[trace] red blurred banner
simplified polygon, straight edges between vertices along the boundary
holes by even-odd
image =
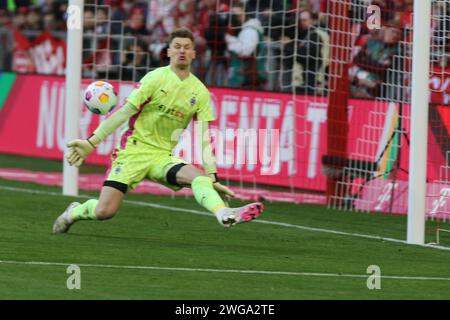
[[[50,32],[43,32],[38,37],[33,40],[27,39],[20,31],[16,30],[14,33],[14,47],[12,63],[13,63],[12,69],[16,72],[21,73],[32,73],[58,75],[63,75],[65,71],[66,43],[64,39],[60,39],[52,36]]]

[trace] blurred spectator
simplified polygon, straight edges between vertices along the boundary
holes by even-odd
[[[196,8],[195,19],[198,25],[197,30],[198,28],[198,30],[202,36],[205,36],[205,32],[207,31],[209,24],[209,16],[217,12],[216,10],[217,4],[217,0],[200,0],[198,3]]]
[[[21,7],[19,8],[18,8],[14,16],[13,21],[14,27],[21,30],[25,29],[27,21],[28,7]]]
[[[399,42],[401,39],[401,31],[398,26],[394,25],[382,27],[378,37],[367,37],[367,41],[363,46],[361,50],[355,58],[350,73],[350,77],[352,81],[351,92],[354,97],[367,98],[372,98],[379,97],[381,93],[381,85],[385,82],[388,69],[391,68],[394,62],[393,57],[400,54]]]
[[[450,40],[449,36],[450,28],[450,8],[448,5],[441,2],[433,2],[432,13],[433,16],[431,30],[432,34],[431,53],[431,61],[436,64],[446,65],[449,53],[448,49],[449,49]]]
[[[51,12],[46,12],[43,17],[43,29],[44,31],[48,31],[57,30],[57,22],[55,16],[55,14]]]
[[[122,80],[138,82],[148,71],[150,65],[149,54],[147,51],[147,45],[144,41],[139,41],[135,44],[131,44],[123,54],[122,57]]]
[[[111,33],[114,34],[121,34],[124,30],[124,25],[127,17],[127,13],[123,7],[124,0],[110,0],[105,3],[111,6]]]
[[[214,86],[222,86],[226,85],[228,62],[225,54],[226,50],[225,35],[228,29],[229,17],[229,7],[221,4],[217,10],[217,0],[205,0],[201,19],[205,22],[204,36],[208,50],[208,57],[206,78],[205,80],[207,85]]]
[[[0,27],[7,27],[11,26],[11,20],[10,15],[7,10],[1,9],[0,10]]]
[[[55,0],[39,0],[38,7],[43,11],[41,12],[46,13],[50,12],[56,14],[58,11],[59,3]]]
[[[109,33],[109,24],[108,13],[106,9],[102,7],[98,7],[95,11],[95,33],[100,34],[105,34]]]
[[[61,22],[65,22],[67,17],[66,18],[68,6],[68,1],[61,0],[57,0],[58,2],[56,16],[57,21]]]
[[[286,28],[284,24],[290,10],[290,6],[284,2],[276,1],[264,1],[259,4],[259,11],[256,15],[259,20],[260,20],[263,27],[267,49],[267,82],[265,86],[266,90],[276,91],[280,90],[281,64],[281,55],[282,55],[280,39],[285,32]],[[255,10],[251,8],[252,1],[248,1],[247,6],[248,10]]]
[[[283,85],[284,89],[295,90],[296,93],[307,94],[314,94],[318,85],[317,75],[323,66],[325,58],[323,50],[327,35],[317,29],[313,24],[312,13],[307,10],[302,10],[299,15],[298,30],[292,29],[289,30],[288,37],[284,37],[282,41],[284,44],[283,56],[284,64],[284,81]],[[295,33],[297,33],[297,37],[295,40]]]
[[[181,27],[185,27],[191,30],[194,26],[194,22],[193,18],[194,12],[194,1],[188,0],[177,0],[174,14],[175,26],[177,28]]]
[[[94,10],[90,8],[85,8],[83,15],[83,32],[86,33],[94,32],[95,26],[95,17]]]
[[[261,11],[257,14],[257,18],[260,20],[263,27],[265,36],[269,37],[273,40],[278,40],[281,36],[284,31],[284,21],[286,17],[287,7],[281,2],[269,2],[267,5],[261,4]]]
[[[131,14],[128,20],[126,21],[125,34],[136,35],[149,35],[149,31],[146,28],[145,23],[144,12],[139,8],[135,8],[131,13]]]
[[[146,22],[148,18],[148,14],[149,2],[151,1],[143,0],[126,0],[122,1],[122,6],[127,16],[131,16],[132,12],[136,9],[140,9],[144,14],[144,19]]]
[[[230,53],[230,61],[228,75],[228,85],[232,87],[239,87],[253,89],[261,88],[267,80],[266,61],[267,53],[264,46],[263,29],[259,20],[255,18],[246,19],[245,7],[239,3],[233,3],[231,13],[235,19],[232,19],[232,29],[238,35],[236,36],[226,33],[225,38],[227,45],[227,49]]]
[[[42,25],[41,16],[42,14],[40,9],[38,8],[34,8],[30,10],[29,11],[26,18],[26,24],[25,26],[27,30],[32,30],[37,31],[42,30]]]

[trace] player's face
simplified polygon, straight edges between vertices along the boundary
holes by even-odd
[[[170,59],[170,64],[182,69],[188,67],[191,63],[194,58],[196,53],[194,49],[194,46],[192,42],[189,38],[174,38],[172,41],[168,50],[168,56]]]

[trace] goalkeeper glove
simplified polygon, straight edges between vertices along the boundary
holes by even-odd
[[[79,167],[88,156],[95,148],[98,144],[102,143],[100,139],[94,135],[85,140],[77,139],[69,142],[67,145],[69,148],[67,155],[66,153],[66,158],[69,164],[73,166]]]
[[[230,189],[226,186],[221,184],[218,180],[217,178],[217,174],[213,173],[214,174],[208,174],[208,175],[213,181],[213,186],[215,190],[216,190],[223,200],[227,207],[228,205],[229,207],[229,202],[231,199],[235,197],[235,193]]]

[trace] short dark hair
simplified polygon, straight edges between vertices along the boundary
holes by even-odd
[[[233,0],[232,5],[231,7],[236,8],[240,8],[245,10],[246,8],[245,4],[241,2],[235,1],[234,2]]]
[[[189,38],[194,44],[194,37],[192,33],[189,29],[185,28],[178,28],[171,32],[169,38],[169,45],[171,44],[174,38]]]

